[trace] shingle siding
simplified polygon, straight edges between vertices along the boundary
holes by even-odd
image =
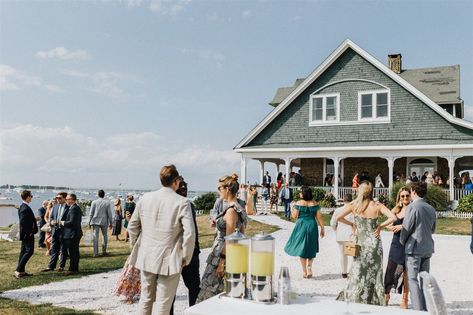
[[[430,108],[351,49],[347,49],[326,71],[303,92],[262,131],[245,147],[300,147],[332,146],[397,145],[418,144],[440,144],[473,143],[473,130],[451,124]],[[358,79],[373,81],[377,84],[359,81],[343,82],[328,86],[317,93],[340,92],[340,111],[341,121],[358,120],[358,90],[364,90],[381,89],[380,85],[388,87],[391,93],[391,123],[384,124],[323,126],[309,127],[309,100],[311,94],[330,83],[334,83],[349,79]]]

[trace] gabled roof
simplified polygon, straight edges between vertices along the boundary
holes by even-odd
[[[400,75],[404,79],[436,103],[439,104],[455,104],[461,102],[460,95],[460,65],[454,65],[452,66],[448,66],[431,68],[427,68],[407,70],[403,70]]]
[[[428,97],[400,76],[395,73],[379,61],[349,39],[346,39],[335,51],[301,83],[272,111],[242,140],[237,145],[234,149],[238,149],[246,145],[252,140],[267,126],[305,90],[348,49],[352,49],[366,60],[419,99],[437,113],[449,122],[473,130],[473,123],[454,117],[444,110]]]

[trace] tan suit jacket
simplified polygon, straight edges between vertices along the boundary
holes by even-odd
[[[184,259],[186,265],[190,263],[195,245],[195,231],[190,203],[187,198],[181,196],[174,192],[171,188],[164,187],[157,191],[144,194],[139,201],[128,225],[128,230],[130,238],[131,244],[133,246],[141,233],[141,243],[138,252],[135,267],[139,269],[150,273],[162,275],[173,275],[181,272],[182,268],[182,262]]]

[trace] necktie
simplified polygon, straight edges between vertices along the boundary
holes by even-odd
[[[60,221],[62,217],[62,214],[63,210],[62,212],[63,207],[64,206],[60,205],[58,210],[58,214],[57,221]]]

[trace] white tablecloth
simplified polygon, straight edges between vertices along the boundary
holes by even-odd
[[[348,310],[352,315],[359,314],[400,315],[412,315],[416,314],[421,315],[426,315],[429,313],[417,311],[400,309],[399,306],[388,306],[390,307],[350,303],[347,308],[346,302],[337,301],[330,297],[315,297],[311,298],[307,297],[299,296],[290,305],[270,304],[271,305],[260,304],[255,302],[216,296],[187,309],[183,312],[187,315],[248,315],[252,314],[263,315],[295,314],[299,315],[304,314],[343,315]]]

